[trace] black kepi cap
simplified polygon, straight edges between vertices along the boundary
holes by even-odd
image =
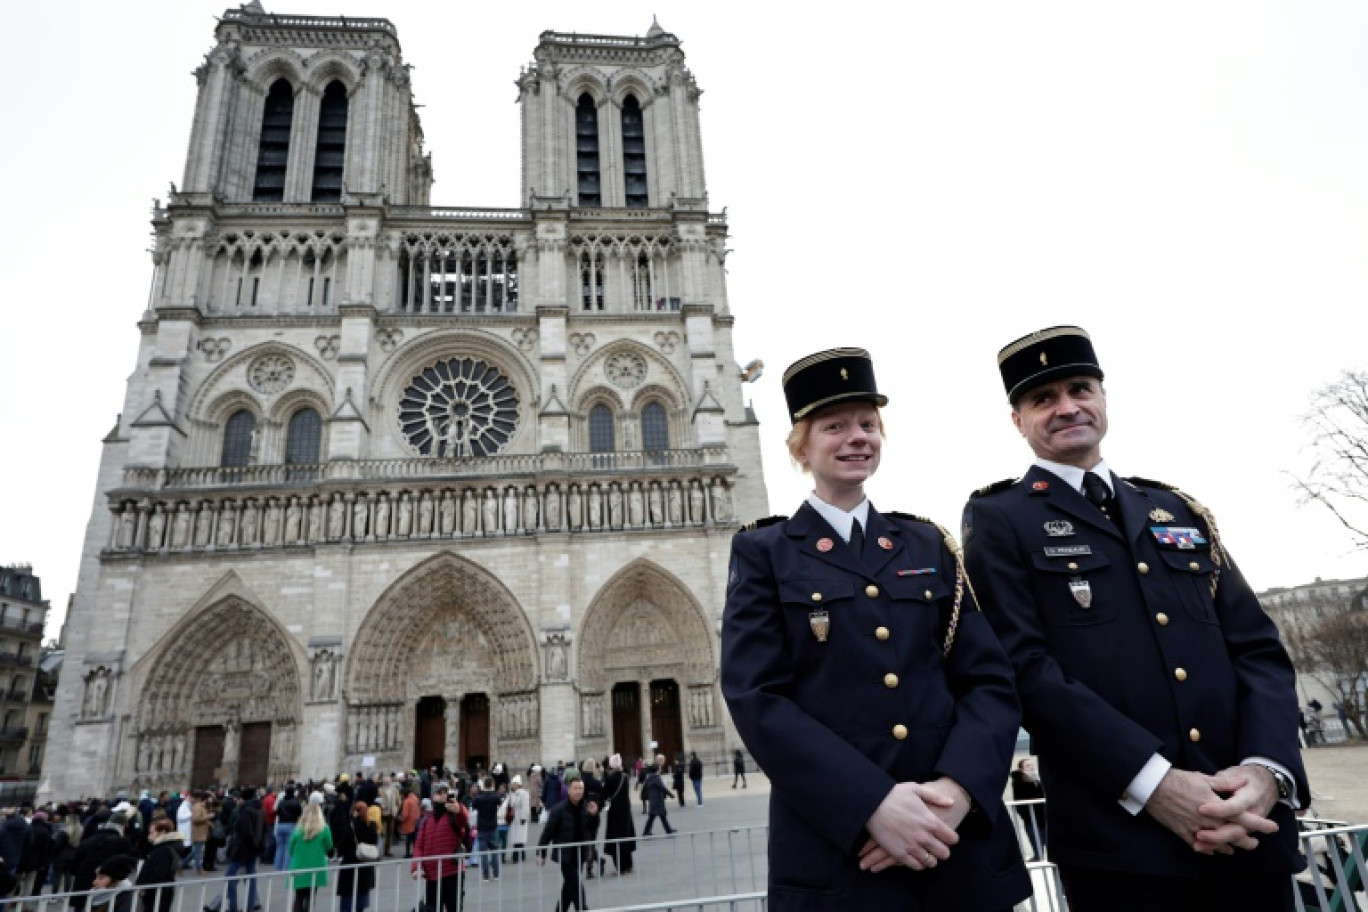
[[[1013,405],[1027,391],[1043,384],[1072,376],[1090,376],[1101,380],[1104,376],[1087,332],[1080,327],[1064,325],[1040,330],[1022,337],[1001,349],[998,355],[998,365],[1009,400]]]
[[[795,362],[786,369],[782,379],[787,405],[792,422],[797,422],[821,408],[847,401],[868,401],[882,407],[887,404],[888,398],[878,393],[870,355],[866,350],[858,348],[836,348],[815,353]]]

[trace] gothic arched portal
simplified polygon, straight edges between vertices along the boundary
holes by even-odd
[[[686,748],[702,752],[720,749],[722,736],[717,706],[717,663],[713,635],[700,604],[678,578],[653,562],[643,559],[630,563],[605,584],[589,606],[579,635],[578,680],[580,696],[579,753],[622,752],[625,757],[648,754],[652,740],[657,743],[657,750],[671,756]]]
[[[276,782],[298,775],[298,726],[302,715],[301,666],[288,636],[266,612],[239,595],[227,595],[188,615],[150,654],[150,666],[138,699],[132,779],[136,786],[155,790],[161,787],[201,787],[217,782],[261,784]]]
[[[497,759],[517,765],[537,758],[539,721],[538,668],[534,635],[520,604],[499,580],[483,568],[447,552],[423,561],[395,582],[376,602],[359,629],[350,651],[346,689],[346,733],[343,748],[344,768],[358,757],[374,756],[380,767],[410,767],[434,762],[432,706],[444,705],[444,759],[451,766]]]

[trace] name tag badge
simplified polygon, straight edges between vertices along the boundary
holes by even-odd
[[[1091,555],[1091,549],[1089,545],[1072,545],[1070,546],[1046,546],[1044,550],[1046,557],[1063,557],[1086,556]]]
[[[1070,590],[1075,600],[1082,609],[1090,609],[1092,602],[1092,596],[1090,584],[1088,581],[1079,577],[1076,577],[1070,580],[1069,585]]]

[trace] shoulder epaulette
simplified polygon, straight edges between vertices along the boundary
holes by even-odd
[[[961,613],[963,596],[966,586],[977,604],[977,598],[973,591],[963,561],[962,551],[958,542],[949,530],[929,518],[893,511],[882,514],[887,517],[893,517],[928,524],[937,529],[943,538],[945,546],[952,556],[956,565],[955,593],[950,621],[948,625],[943,645],[943,655],[948,657],[954,642]]]
[[[975,491],[971,494],[971,498],[976,498],[991,495],[1007,489],[1016,483],[1018,479],[1014,478],[1008,478],[980,488]]]
[[[1211,595],[1215,598],[1223,565],[1229,560],[1220,541],[1220,535],[1214,515],[1209,509],[1195,498],[1173,485],[1155,480],[1133,476],[1123,480],[1133,486],[1154,488],[1172,493],[1182,500],[1207,526],[1210,539],[1211,555],[1216,568],[1212,575],[1210,587]]]
[[[890,511],[882,514],[887,517],[893,517],[927,524],[936,525],[931,519],[921,516],[913,514],[909,514],[897,511]]]
[[[779,522],[786,521],[789,517],[782,515],[774,515],[749,522],[741,526],[738,531],[741,533],[750,532]]]

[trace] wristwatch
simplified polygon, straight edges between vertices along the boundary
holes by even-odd
[[[1279,770],[1263,764],[1258,764],[1270,772],[1276,783],[1279,801],[1285,802],[1290,804],[1293,796],[1293,785],[1291,779]]]

